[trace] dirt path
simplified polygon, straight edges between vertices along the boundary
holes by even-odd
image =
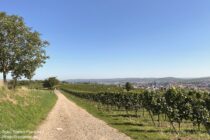
[[[106,123],[94,117],[87,112],[83,109],[79,107],[74,103],[70,101],[62,94],[58,91],[54,91],[58,97],[57,103],[49,114],[47,118],[44,122],[37,130],[41,132],[35,136],[34,135],[34,139],[45,140],[130,140],[130,138],[107,125]]]

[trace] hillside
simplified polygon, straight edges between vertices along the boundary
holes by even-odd
[[[25,136],[30,139],[32,134],[30,133],[25,133],[25,131],[34,131],[39,124],[43,120],[54,105],[56,101],[56,95],[49,91],[32,90],[24,89],[19,89],[15,91],[11,91],[6,89],[7,88],[0,88],[0,133],[1,131],[0,139],[11,139],[9,138],[15,139],[20,136],[20,139],[22,139],[21,136]]]

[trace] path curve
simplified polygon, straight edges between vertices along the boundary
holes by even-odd
[[[91,115],[86,111],[78,106],[74,103],[66,98],[63,94],[56,90],[55,93],[58,97],[58,99],[55,105],[45,121],[41,124],[37,131],[41,132],[34,136],[34,139],[43,140],[130,140],[130,138],[124,134],[121,133],[115,129],[110,127],[104,122],[96,118]]]

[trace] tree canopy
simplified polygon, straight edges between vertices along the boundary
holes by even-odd
[[[59,80],[55,77],[51,77],[47,79],[46,79],[43,84],[44,87],[47,88],[51,89],[55,88],[55,85],[56,87],[59,83]]]
[[[30,27],[26,26],[22,17],[14,15],[7,15],[6,13],[0,12],[0,70],[3,74],[4,81],[6,84],[7,80],[6,76],[10,71],[12,78],[13,76],[14,81],[23,77],[30,79],[32,78],[34,74],[36,69],[42,66],[45,62],[47,58],[49,58],[46,54],[45,47],[49,45],[50,44],[46,41],[41,39],[40,35],[37,31],[33,31]]]
[[[133,89],[133,85],[131,83],[127,82],[125,85],[125,89],[128,91],[132,90]]]

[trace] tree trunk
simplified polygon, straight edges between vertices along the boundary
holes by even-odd
[[[200,128],[200,123],[198,123],[198,131],[202,130]]]
[[[15,91],[17,84],[17,78],[14,78],[13,81],[13,88]]]
[[[156,128],[155,120],[154,122],[153,116],[151,112],[152,111],[148,111],[153,123]]]
[[[7,76],[6,72],[3,72],[3,80],[5,85],[7,85],[7,81],[6,76]]]
[[[176,129],[173,123],[174,122],[172,122],[170,117],[168,117],[170,123],[174,130],[177,135],[179,134]]]
[[[137,119],[138,116],[138,109],[135,109],[135,115]]]
[[[158,127],[160,127],[160,114],[158,114]]]
[[[32,81],[30,77],[29,82],[28,88],[31,89]]]
[[[164,118],[165,116],[164,121],[168,120],[167,119],[167,115],[165,114],[164,114]]]

